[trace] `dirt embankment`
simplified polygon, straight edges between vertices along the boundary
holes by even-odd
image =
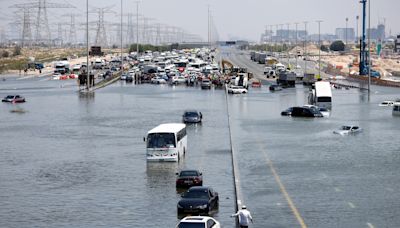
[[[53,68],[52,63],[57,60],[64,58],[69,58],[71,65],[87,61],[82,57],[86,55],[86,48],[41,48],[37,47],[33,48],[22,48],[20,55],[12,56],[15,50],[15,46],[11,48],[0,48],[0,75],[10,73],[17,73],[26,69],[28,63],[32,60],[35,62],[39,62],[44,64],[45,69]],[[102,50],[106,53],[113,53],[121,51],[111,49],[109,50]],[[9,57],[2,57],[4,52],[7,52]]]

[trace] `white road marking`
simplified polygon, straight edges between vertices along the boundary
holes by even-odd
[[[376,228],[370,223],[366,223],[369,228]]]
[[[336,187],[333,189],[337,192],[341,192],[342,190],[340,188]]]
[[[349,207],[351,208],[355,208],[355,205],[353,203],[349,202],[348,203]]]

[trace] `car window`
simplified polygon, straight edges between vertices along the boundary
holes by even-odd
[[[185,222],[181,222],[180,224],[179,222],[178,228],[205,228],[205,224],[203,223],[195,223]]]
[[[210,218],[207,222],[207,228],[211,228],[215,226],[217,224],[211,219]]]
[[[186,192],[183,196],[183,198],[195,198],[208,199],[209,197],[208,191],[207,190],[197,191],[190,191],[190,190]]]
[[[198,176],[198,172],[194,171],[182,171],[181,170],[180,177],[191,176]]]

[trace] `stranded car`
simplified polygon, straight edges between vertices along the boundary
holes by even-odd
[[[228,93],[235,94],[242,94],[247,93],[247,89],[242,86],[236,86],[232,85],[228,87],[227,86]]]
[[[333,131],[333,133],[343,135],[347,135],[354,134],[362,132],[362,128],[361,128],[357,126],[349,125],[344,125],[346,126],[341,126],[341,128],[337,130]]]
[[[293,107],[292,109],[291,116],[294,117],[323,117],[322,113],[318,110],[314,108],[304,107]]]
[[[198,123],[202,121],[202,113],[198,111],[194,110],[187,110],[189,111],[185,111],[182,117],[182,121],[185,123]]]
[[[211,89],[211,81],[208,79],[203,79],[201,83],[201,88],[204,89]]]
[[[281,115],[284,116],[290,116],[292,112],[293,108],[294,107],[291,107],[281,112]]]
[[[25,98],[19,95],[9,95],[5,97],[2,100],[2,102],[20,103],[21,103],[25,102]]]
[[[177,206],[177,210],[178,214],[188,213],[192,214],[196,213],[197,214],[207,214],[211,211],[218,208],[219,200],[218,193],[213,190],[212,188],[208,187],[195,186],[188,189],[188,191],[183,194],[182,199],[178,202]]]
[[[184,218],[183,218],[176,227],[177,228],[219,228],[221,227],[219,222],[213,218],[212,217],[204,216],[188,216]]]
[[[177,177],[176,182],[176,187],[183,187],[198,186],[202,186],[203,182],[202,173],[197,170],[182,170],[178,173],[176,173]]]

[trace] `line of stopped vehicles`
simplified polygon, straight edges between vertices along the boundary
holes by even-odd
[[[175,184],[177,193],[181,195],[181,199],[177,203],[177,216],[180,220],[176,227],[181,228],[220,228],[220,223],[211,216],[218,210],[219,204],[219,194],[211,187],[207,186],[203,186],[203,174],[200,170],[187,168],[176,172],[176,180]],[[182,116],[182,123],[172,123],[162,124],[150,130],[144,140],[146,143],[146,157],[148,162],[170,161],[177,162],[184,158],[187,150],[187,141],[186,124],[201,124],[203,119],[203,115],[200,111],[194,110],[185,110]]]

